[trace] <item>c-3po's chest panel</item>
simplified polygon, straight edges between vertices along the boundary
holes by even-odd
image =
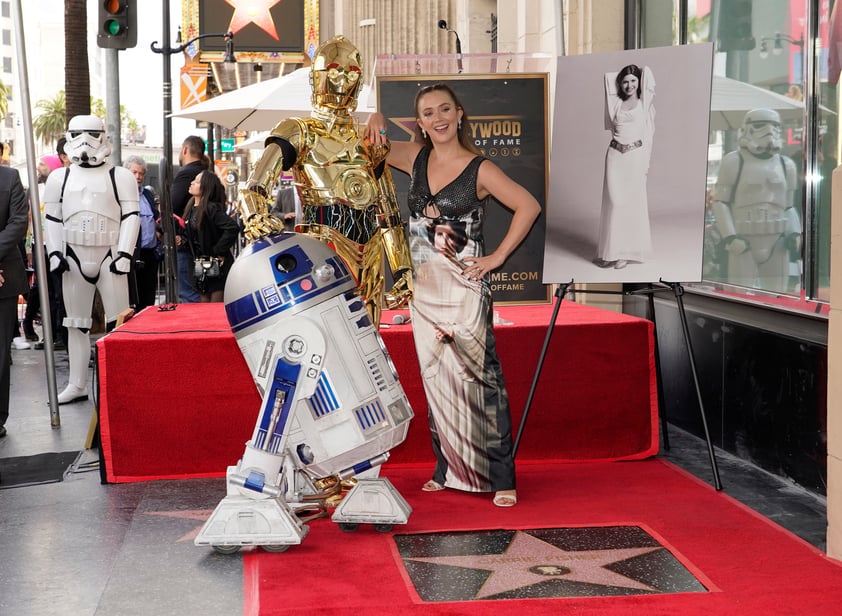
[[[295,170],[296,181],[301,187],[303,202],[313,206],[325,206],[339,203],[357,209],[367,209],[378,199],[379,190],[374,171],[381,161],[372,160],[369,148],[361,141],[354,127],[335,128],[329,133],[322,127],[311,126],[312,130],[308,131],[306,144],[300,153],[300,166]]]

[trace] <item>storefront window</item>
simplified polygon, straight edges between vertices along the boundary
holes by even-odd
[[[830,174],[839,161],[837,95],[840,61],[827,53],[842,41],[842,23],[833,28],[833,0],[642,0],[630,3],[638,12],[640,47],[664,45],[665,30],[672,30],[674,43],[714,42],[714,50],[702,286],[753,299],[780,301],[792,308],[812,300],[829,301],[830,253]]]

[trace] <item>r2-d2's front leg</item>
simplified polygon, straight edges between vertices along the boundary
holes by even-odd
[[[209,545],[221,553],[232,553],[247,545],[258,545],[270,551],[282,551],[291,545],[299,544],[307,534],[309,528],[301,522],[287,501],[286,494],[296,491],[296,464],[289,457],[286,445],[298,402],[313,395],[324,363],[325,339],[317,327],[306,319],[299,319],[286,335],[278,336],[283,341],[271,364],[275,368],[258,384],[264,393],[261,410],[252,438],[248,441],[242,458],[238,464],[227,469],[227,495],[219,504],[194,541],[195,545]]]

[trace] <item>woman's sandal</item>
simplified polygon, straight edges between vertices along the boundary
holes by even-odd
[[[445,489],[446,487],[433,480],[428,480],[422,487],[422,491],[429,492],[435,492],[440,491]]]
[[[512,507],[517,504],[517,497],[515,491],[508,490],[502,491],[496,493],[493,499],[493,504],[499,507]]]

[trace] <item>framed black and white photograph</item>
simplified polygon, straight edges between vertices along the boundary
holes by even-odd
[[[558,58],[555,98],[543,278],[544,283],[599,282],[701,281],[702,266],[712,62],[712,45],[703,44]]]

